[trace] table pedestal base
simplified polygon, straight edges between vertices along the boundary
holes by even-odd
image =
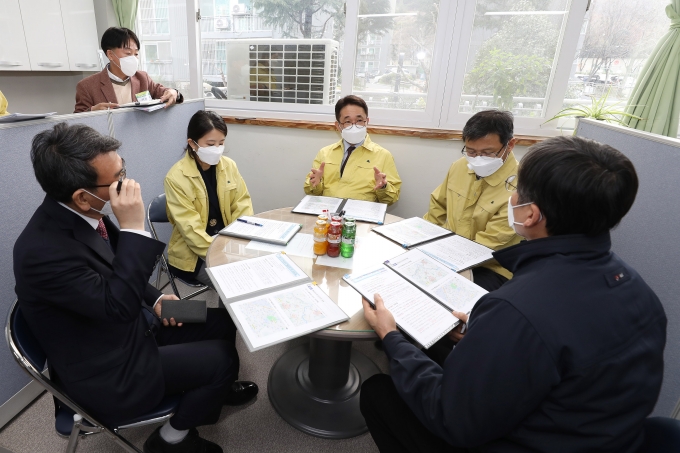
[[[287,352],[279,358],[270,371],[268,382],[268,394],[273,407],[282,418],[294,427],[306,433],[317,437],[337,439],[353,437],[365,433],[367,428],[359,408],[359,399],[361,383],[369,377],[380,372],[376,364],[363,354],[353,349],[351,341],[324,340],[311,337],[309,345],[301,345]]]

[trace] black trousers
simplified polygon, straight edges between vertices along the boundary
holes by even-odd
[[[498,274],[487,268],[482,267],[478,267],[472,269],[474,283],[490,292],[500,288],[508,279],[502,275]],[[456,344],[446,336],[445,336],[425,351],[424,349],[425,354],[440,365],[442,365]]]
[[[161,327],[156,336],[165,380],[166,395],[183,393],[178,409],[170,421],[172,428],[183,430],[198,426],[217,423],[224,400],[231,385],[238,378],[239,360],[235,345],[236,328],[225,308],[208,308],[206,324],[185,324],[181,327]]]
[[[401,398],[398,394],[390,375],[379,374],[373,376],[364,382],[361,388],[360,408],[368,427],[370,434],[381,452],[388,453],[436,453],[440,452],[459,453],[464,453],[468,450],[455,448],[428,430],[420,421]]]

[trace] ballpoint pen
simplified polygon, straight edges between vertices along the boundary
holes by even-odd
[[[258,223],[253,222],[238,218],[237,221],[251,225],[262,227],[263,227],[263,225]]]

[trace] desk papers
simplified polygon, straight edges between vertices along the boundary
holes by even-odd
[[[36,119],[40,119],[55,115],[58,112],[48,112],[50,113],[32,114],[12,113],[4,116],[0,116],[0,124],[11,123],[31,120]]]
[[[418,249],[446,266],[456,272],[469,269],[492,259],[493,259],[492,249],[458,235],[448,237],[419,246]]]
[[[326,209],[330,213],[344,211],[346,217],[351,217],[357,220],[372,223],[383,224],[385,219],[387,204],[358,200],[319,196],[307,195],[300,202],[291,212],[297,213],[319,215]]]
[[[353,287],[368,300],[372,302],[375,292],[380,294],[386,306],[392,313],[398,326],[425,348],[429,348],[457,325],[460,321],[451,314],[450,310],[462,311],[469,314],[477,301],[488,292],[418,250],[412,250],[389,260],[381,265],[370,268],[362,272],[344,276],[344,280]]]
[[[419,217],[415,217],[373,228],[373,231],[382,235],[406,248],[408,248],[419,244],[453,234],[452,232],[448,230],[433,224]]]
[[[220,231],[218,234],[282,245],[286,245],[301,228],[300,224],[279,221],[248,216],[244,216],[240,218],[249,222],[260,224],[261,226],[235,221]]]
[[[311,234],[297,233],[286,246],[281,245],[266,243],[254,240],[248,243],[245,248],[248,250],[256,250],[277,253],[283,252],[287,255],[292,256],[298,256],[312,258],[316,256],[313,251],[313,235]]]
[[[248,348],[252,352],[284,341],[302,336],[349,319],[347,315],[285,254],[279,253],[209,268],[206,270]]]

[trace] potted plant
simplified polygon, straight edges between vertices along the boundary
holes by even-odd
[[[606,104],[611,88],[610,86],[599,98],[591,94],[591,105],[578,104],[562,109],[558,113],[543,124],[561,118],[571,117],[580,118],[590,118],[611,123],[615,123],[620,125],[627,126],[623,121],[625,117],[642,120],[641,117],[628,113],[620,109],[620,101],[610,105]]]

